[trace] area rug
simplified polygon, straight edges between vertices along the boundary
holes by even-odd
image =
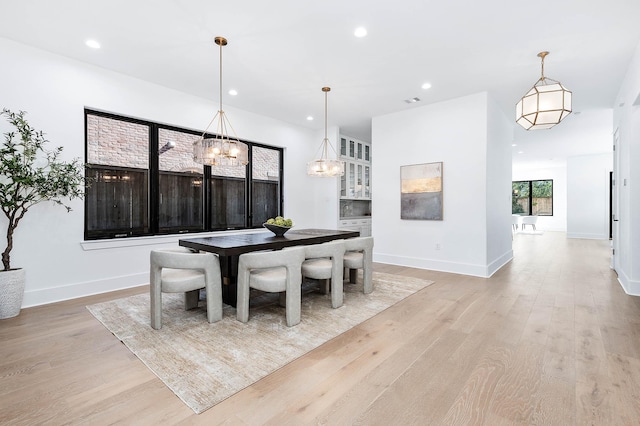
[[[305,283],[302,300],[301,323],[293,327],[286,327],[284,308],[277,305],[277,295],[263,294],[251,299],[248,324],[236,321],[236,309],[225,304],[221,321],[211,324],[206,321],[205,301],[196,309],[184,312],[183,295],[163,294],[163,325],[161,330],[153,330],[150,326],[149,294],[142,294],[88,306],[88,310],[150,369],[187,405],[196,413],[202,412],[315,348],[377,314],[417,291],[431,285],[431,281],[373,272],[374,291],[366,296],[362,291],[362,274],[356,284],[345,284],[344,305],[337,309],[330,308],[330,297],[315,290],[310,283]]]

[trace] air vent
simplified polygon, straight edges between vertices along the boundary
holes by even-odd
[[[404,102],[409,103],[407,104],[416,103],[420,101],[421,100],[417,97],[415,97],[408,99],[404,100]]]

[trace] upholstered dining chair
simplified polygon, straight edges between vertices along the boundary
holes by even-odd
[[[345,253],[343,257],[344,268],[349,271],[349,283],[356,283],[357,277],[357,269],[363,269],[363,282],[364,286],[363,291],[366,294],[373,292],[372,273],[372,253],[374,241],[372,237],[358,237],[344,240],[345,246]]]
[[[522,228],[523,232],[525,230],[525,226],[528,225],[532,226],[534,232],[535,230],[536,232],[536,225],[538,216],[533,215],[531,216],[522,216]]]
[[[344,240],[337,240],[325,243],[305,246],[305,260],[302,264],[302,276],[305,277],[320,280],[320,285],[325,294],[331,292],[331,304],[333,308],[337,308],[343,305],[343,258],[345,251],[345,245]]]
[[[248,322],[249,316],[249,308],[250,288],[273,293],[280,293],[280,304],[285,306],[286,320],[287,326],[294,326],[300,322],[301,300],[301,286],[302,282],[301,267],[302,263],[305,259],[305,248],[301,246],[283,250],[245,253],[239,256],[237,286],[237,319],[242,322]]]
[[[222,294],[220,265],[218,257],[211,253],[198,253],[182,248],[175,249],[152,250],[150,256],[150,295],[151,327],[157,330],[162,328],[162,293],[185,293],[185,311],[198,307],[199,290],[205,287],[206,291],[207,318],[209,323],[215,322],[222,319]]]

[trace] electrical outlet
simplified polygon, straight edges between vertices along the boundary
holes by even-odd
[[[435,250],[439,250],[441,249],[441,245],[438,241],[436,244],[435,242]]]

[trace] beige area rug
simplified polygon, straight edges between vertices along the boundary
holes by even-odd
[[[150,328],[149,294],[142,294],[88,306],[88,310],[100,321],[169,387],[181,400],[197,413],[202,412],[315,348],[377,314],[417,291],[430,285],[432,281],[374,272],[374,291],[367,296],[362,293],[362,274],[356,284],[345,284],[344,305],[337,309],[330,308],[330,297],[314,290],[309,283],[304,284],[304,293],[302,299],[301,323],[293,327],[286,327],[284,309],[277,304],[277,295],[263,294],[251,300],[249,323],[237,322],[235,308],[225,305],[221,321],[211,324],[206,321],[205,301],[200,301],[199,308],[188,311],[183,310],[183,295],[163,294],[163,328],[157,331]]]

